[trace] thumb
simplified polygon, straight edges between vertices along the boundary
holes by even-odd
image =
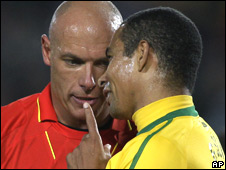
[[[111,145],[110,144],[106,144],[105,146],[104,144],[104,150],[105,154],[111,157]]]

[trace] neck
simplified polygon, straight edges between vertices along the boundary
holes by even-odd
[[[135,101],[140,101],[137,104],[136,109],[134,113],[141,108],[149,104],[162,99],[168,97],[179,95],[191,95],[188,89],[184,87],[185,88],[181,88],[175,91],[169,90],[168,88],[161,86],[158,83],[158,86],[155,86],[144,89],[142,86],[142,91],[141,89],[138,97],[140,97]]]

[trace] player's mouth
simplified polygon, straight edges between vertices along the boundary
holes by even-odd
[[[96,103],[99,97],[92,97],[78,96],[72,96],[73,99],[77,104],[82,105],[86,102],[92,106],[93,105]]]

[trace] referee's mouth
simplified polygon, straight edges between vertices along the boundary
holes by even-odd
[[[75,102],[80,105],[82,105],[86,102],[91,105],[91,106],[95,104],[99,98],[100,97],[95,97],[81,96],[75,96],[73,95],[72,97]]]

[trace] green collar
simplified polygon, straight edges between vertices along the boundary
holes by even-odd
[[[159,129],[152,133],[147,136],[141,145],[138,151],[134,157],[134,158],[129,169],[134,169],[145,147],[148,142],[152,137],[163,129],[170,124],[173,120],[173,118],[179,117],[182,116],[198,116],[198,112],[196,111],[194,106],[190,106],[192,107],[189,107],[181,109],[171,112],[164,116],[158,119],[141,130],[137,135],[147,132],[151,130],[156,126],[165,121],[167,121],[167,123]]]
[[[194,106],[190,106],[192,107],[189,107],[181,109],[171,112],[164,116],[158,119],[150,124],[144,128],[138,133],[137,132],[137,137],[140,134],[147,132],[151,130],[156,126],[161,123],[167,120],[172,119],[176,117],[185,116],[198,116],[198,112],[196,111]]]

